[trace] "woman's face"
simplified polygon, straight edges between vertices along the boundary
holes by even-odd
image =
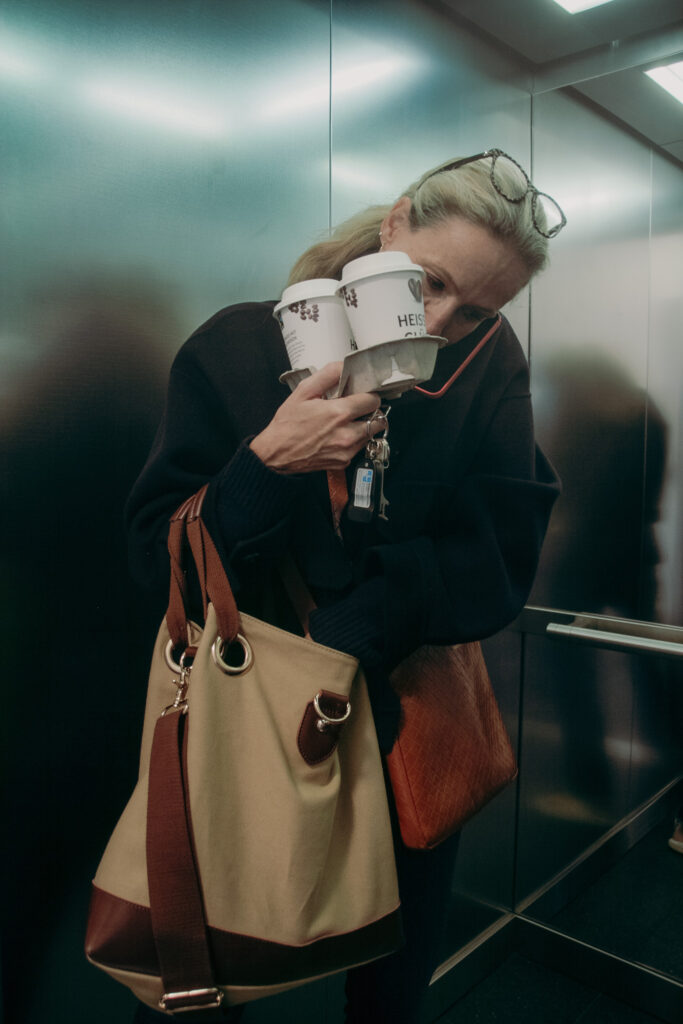
[[[512,244],[498,239],[486,229],[459,217],[452,217],[432,227],[412,229],[409,222],[410,200],[404,196],[386,217],[382,226],[383,250],[402,251],[425,270],[424,289],[426,325],[427,333],[445,337],[451,342],[458,341],[475,329],[482,320],[492,317],[525,286],[529,273]]]

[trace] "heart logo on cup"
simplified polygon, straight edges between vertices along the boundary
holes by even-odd
[[[416,302],[422,302],[422,284],[421,280],[412,278],[408,280],[408,285],[411,293]]]

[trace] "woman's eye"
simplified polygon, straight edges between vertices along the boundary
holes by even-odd
[[[426,276],[426,280],[431,290],[436,291],[442,291],[445,286],[443,282],[437,278],[436,278],[431,275],[427,274]]]

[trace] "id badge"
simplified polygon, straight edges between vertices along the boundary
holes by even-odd
[[[372,461],[365,459],[355,468],[351,495],[347,511],[348,518],[354,521],[363,522],[371,521],[374,515],[377,484],[377,469]]]

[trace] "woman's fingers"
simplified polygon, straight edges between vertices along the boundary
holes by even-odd
[[[300,382],[289,400],[303,401],[323,397],[338,384],[341,374],[343,363],[333,361]],[[351,420],[357,419],[361,416],[369,415],[379,407],[381,399],[375,394],[366,392],[328,400],[339,404],[336,407],[340,414]]]
[[[323,395],[334,389],[339,380],[342,364],[338,362],[329,364],[302,381],[277,411],[268,426],[252,440],[251,446],[256,455],[270,467],[285,473],[309,472],[348,465],[354,456],[373,435],[386,427],[386,420],[381,416],[374,418],[380,404],[380,398],[374,393],[362,393],[326,400]]]
[[[350,420],[356,420],[363,416],[368,417],[372,416],[379,408],[380,404],[380,399],[378,394],[365,392],[356,394],[350,395],[334,400],[343,411],[345,416]]]
[[[301,400],[307,400],[322,397],[339,383],[342,370],[342,362],[331,362],[300,382],[291,397]]]

